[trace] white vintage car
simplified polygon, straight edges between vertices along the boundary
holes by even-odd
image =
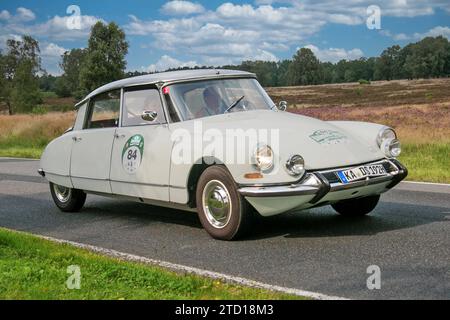
[[[330,204],[339,214],[353,216],[365,215],[374,209],[382,193],[390,189],[407,176],[407,170],[396,158],[400,152],[400,144],[393,129],[373,123],[341,121],[325,121],[285,112],[286,102],[274,104],[256,79],[254,74],[238,71],[210,69],[204,70],[167,72],[125,79],[102,86],[91,93],[75,106],[78,111],[74,126],[49,144],[42,155],[39,173],[50,182],[50,190],[55,203],[63,211],[78,211],[83,207],[87,193],[110,196],[152,204],[196,211],[204,228],[214,238],[230,240],[242,235],[258,214],[265,217],[287,212]]]

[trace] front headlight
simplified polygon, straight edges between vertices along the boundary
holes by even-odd
[[[386,127],[379,131],[377,138],[377,143],[380,148],[384,140],[392,140],[397,138],[397,136],[394,130]]]
[[[394,157],[394,158],[399,156],[401,152],[401,145],[399,140],[397,139],[389,139],[383,141],[381,146],[381,150],[389,157]]]
[[[400,155],[401,151],[401,147],[400,142],[397,138],[397,136],[394,130],[390,128],[383,128],[379,133],[377,137],[377,143],[380,148],[385,155],[389,157],[397,157]]]
[[[262,145],[258,145],[254,152],[254,156],[253,157],[255,166],[262,171],[266,171],[270,170],[273,166],[273,152],[270,146],[264,144]]]
[[[302,176],[305,172],[305,163],[303,158],[299,155],[292,155],[287,161],[285,165],[287,171],[290,175],[295,176]]]

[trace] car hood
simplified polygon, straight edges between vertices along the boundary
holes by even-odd
[[[202,121],[203,129],[208,129],[212,128],[221,130],[238,129],[274,130],[279,132],[279,146],[273,149],[278,151],[278,157],[281,163],[285,162],[291,154],[300,154],[305,160],[305,166],[309,170],[338,167],[357,164],[376,160],[386,157],[373,142],[366,141],[342,127],[337,126],[329,122],[287,112],[281,112],[266,110],[253,110],[255,111],[235,112],[198,119]]]

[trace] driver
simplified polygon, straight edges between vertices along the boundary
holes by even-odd
[[[213,87],[208,87],[204,89],[203,94],[204,105],[207,106],[198,111],[196,115],[198,117],[202,117],[210,115],[215,115],[224,113],[227,109],[227,108],[220,96],[217,92]]]

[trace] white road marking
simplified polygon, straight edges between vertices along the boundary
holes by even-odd
[[[37,237],[54,242],[64,244],[68,244],[83,249],[103,255],[123,260],[159,266],[174,271],[197,275],[240,285],[285,293],[320,300],[349,300],[342,297],[332,296],[314,292],[268,284],[253,280],[202,269],[164,261],[126,253],[91,245],[40,235],[36,235]]]
[[[432,185],[441,186],[450,187],[450,184],[440,183],[427,182],[411,181],[402,181],[401,184],[415,184]]]

